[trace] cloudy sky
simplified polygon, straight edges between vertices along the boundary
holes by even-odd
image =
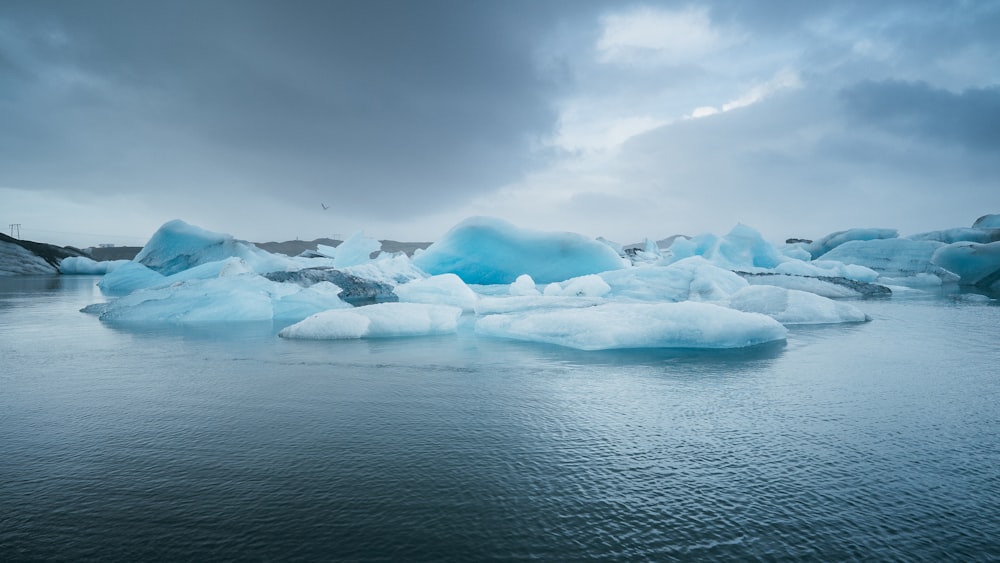
[[[19,222],[22,238],[82,246],[100,243],[142,244],[162,222],[176,218],[255,241],[347,235],[359,230],[378,238],[433,241],[466,216],[490,214],[533,229],[574,231],[627,243],[677,234],[724,233],[740,221],[776,241],[792,236],[812,238],[853,226],[894,227],[905,234],[971,224],[980,214],[1000,212],[1000,1],[872,1],[722,0],[708,2],[484,1],[71,1],[0,0],[0,229]]]

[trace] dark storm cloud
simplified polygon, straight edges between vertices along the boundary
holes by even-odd
[[[944,144],[957,143],[972,149],[995,152],[1000,146],[1000,86],[968,89],[957,93],[932,87],[927,84],[896,81],[871,82],[866,81],[841,91],[841,97],[849,114],[857,123],[891,132],[896,135],[920,137],[927,141]]]
[[[533,167],[531,144],[551,132],[557,116],[548,101],[556,86],[540,72],[533,46],[558,14],[557,4],[470,2],[68,2],[15,4],[2,18],[5,32],[0,67],[5,128],[0,143],[18,149],[3,153],[0,184],[114,190],[146,185],[160,188],[213,189],[205,183],[232,181],[242,189],[274,190],[309,200],[327,199],[357,209],[376,203],[388,214],[409,212],[498,187]]]

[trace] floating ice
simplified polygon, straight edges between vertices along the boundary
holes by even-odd
[[[1000,229],[1000,214],[987,214],[977,219],[972,226],[973,228],[982,229]]]
[[[231,257],[243,258],[255,272],[261,273],[283,269],[289,264],[288,260],[260,249],[250,243],[236,240],[231,235],[212,232],[186,223],[179,220],[174,220],[162,225],[133,260],[166,276],[206,263],[219,261]]]
[[[474,311],[478,297],[457,275],[448,273],[435,276],[399,285],[393,290],[401,302],[450,305],[458,307],[464,311]]]
[[[605,272],[599,275],[610,288],[609,295],[613,297],[649,301],[664,301],[675,302],[691,300],[696,301],[720,301],[746,286],[747,282],[735,273],[718,267],[699,256],[692,256],[666,266],[654,266],[636,267],[625,270]]]
[[[541,294],[532,278],[526,274],[521,274],[510,286],[509,293],[514,296],[536,296]],[[553,283],[558,287],[558,285],[554,281]]]
[[[789,259],[778,251],[776,247],[764,239],[759,232],[745,225],[739,224],[723,237],[707,234],[696,236],[691,239],[677,238],[670,247],[668,256],[664,257],[662,263],[667,264],[693,256],[700,256],[720,267],[729,269],[750,268],[772,268]]]
[[[963,285],[970,285],[1000,291],[1000,242],[985,244],[962,242],[941,247],[934,254],[931,261],[935,264],[955,273],[960,277],[959,283]]]
[[[538,283],[560,281],[579,276],[623,268],[627,265],[612,248],[599,242],[574,233],[537,232],[519,228],[499,219],[483,217],[475,217],[463,221],[423,252],[414,256],[413,264],[431,274],[455,273],[467,283],[478,284],[511,284],[519,275],[528,274]]]
[[[102,292],[107,295],[124,295],[140,289],[156,287],[168,283],[165,276],[137,262],[129,261],[105,275],[98,284]]]
[[[950,244],[958,242],[966,242],[987,243],[1000,241],[1000,228],[956,228],[929,232],[912,235],[905,237],[912,240],[930,240]]]
[[[759,285],[747,287],[734,294],[729,301],[729,306],[734,309],[746,312],[762,313],[771,317],[783,324],[823,324],[868,321],[869,317],[859,309],[850,304],[836,301],[809,292],[785,289],[780,287]]]
[[[235,322],[280,320],[294,322],[322,310],[351,307],[337,296],[340,289],[328,283],[316,284],[307,288],[293,284],[272,282],[252,272],[205,279],[192,279],[166,284],[153,288],[141,289],[119,298],[86,307],[85,312],[96,314],[104,321],[188,324],[210,322]],[[220,270],[224,270],[225,266],[233,261],[223,261]]]
[[[898,237],[898,231],[894,229],[876,228],[853,228],[843,231],[839,231],[828,235],[816,241],[806,244],[805,247],[814,259],[821,257],[838,246],[851,241],[866,241],[882,239],[892,239]]]
[[[338,268],[353,266],[370,262],[372,254],[381,250],[382,244],[377,240],[365,237],[360,230],[336,247],[332,247],[321,244],[317,245],[317,253],[333,259],[333,265]]]
[[[59,268],[60,273],[70,275],[104,275],[114,270],[118,267],[131,261],[127,260],[98,261],[82,256],[71,256],[60,261]]]
[[[739,348],[784,339],[787,333],[785,327],[770,317],[755,313],[747,313],[707,303],[684,302],[680,303],[609,303],[586,308],[549,310],[486,316],[476,320],[475,331],[481,335],[547,343],[585,350],[644,348]]]
[[[808,276],[770,272],[741,273],[744,279],[751,285],[766,285],[808,292],[824,297],[831,298],[888,297],[894,293],[884,285],[861,281],[848,278],[832,276]],[[940,284],[939,278],[933,278]]]
[[[864,266],[878,272],[880,276],[887,277],[900,282],[906,278],[924,274],[931,274],[945,281],[954,281],[958,278],[946,270],[932,263],[931,259],[937,249],[941,248],[945,244],[933,241],[892,238],[890,239],[856,240],[844,243],[823,255],[823,259]]]
[[[311,316],[300,322],[284,328],[279,333],[280,337],[295,339],[349,339],[432,335],[456,332],[458,320],[462,313],[461,308],[442,305],[435,305],[411,303],[383,303],[348,309],[324,311]]]

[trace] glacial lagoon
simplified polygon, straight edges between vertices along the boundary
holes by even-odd
[[[990,560],[1000,557],[1000,346],[1000,306],[978,293],[928,291],[852,302],[871,317],[871,322],[791,327],[784,342],[733,350],[583,350],[478,336],[464,315],[455,334],[415,338],[321,341],[282,339],[272,323],[205,323],[194,325],[115,325],[78,310],[103,299],[92,276],[0,277],[0,560],[360,559],[445,560],[519,559],[748,560]]]

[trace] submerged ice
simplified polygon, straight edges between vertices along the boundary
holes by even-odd
[[[322,247],[295,257],[268,253],[247,242],[177,221],[166,223],[133,260],[103,265],[84,259],[63,262],[65,273],[106,273],[99,285],[108,300],[83,309],[109,323],[181,323],[264,321],[275,323],[282,338],[337,340],[451,334],[465,327],[479,337],[525,340],[589,350],[620,348],[729,348],[751,346],[788,338],[788,326],[869,321],[856,299],[892,296],[892,289],[956,283],[999,289],[1000,241],[992,218],[981,219],[982,225],[902,238],[890,229],[854,229],[833,234],[814,243],[796,242],[776,247],[749,226],[739,225],[723,236],[708,234],[675,238],[667,249],[649,242],[628,247],[571,233],[530,231],[496,219],[477,217],[462,222],[437,242],[413,257],[380,252],[381,244],[358,233],[336,247]]]

